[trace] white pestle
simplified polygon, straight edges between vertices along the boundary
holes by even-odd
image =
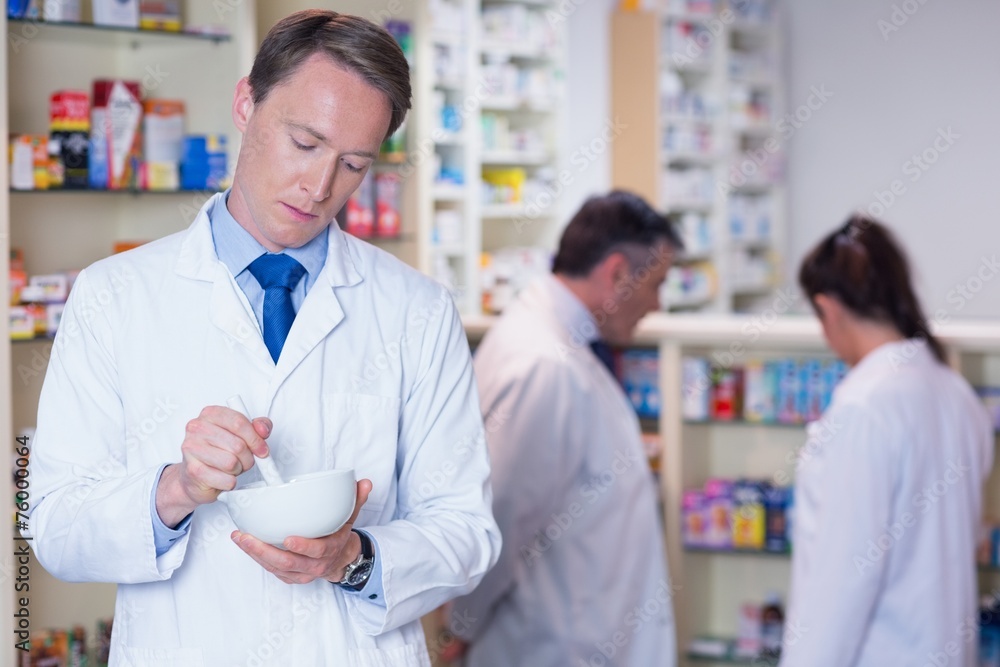
[[[261,458],[254,455],[255,462],[267,486],[276,486],[284,483],[271,457]],[[245,416],[248,420],[252,420],[241,396],[237,394],[230,397],[226,401],[229,408],[238,412]]]

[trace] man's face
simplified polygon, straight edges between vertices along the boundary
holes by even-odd
[[[384,94],[321,54],[314,54],[302,63],[288,79],[273,88],[261,103],[254,105],[246,78],[238,84],[233,106],[234,122],[244,135],[228,205],[235,219],[259,242],[273,253],[287,247],[300,247],[323,232],[359,184],[375,159],[391,119],[390,103]]]
[[[611,344],[626,344],[631,340],[638,322],[647,314],[660,308],[659,292],[671,265],[673,254],[671,246],[664,242],[660,242],[641,256],[641,261],[633,267],[626,262],[615,279],[610,303],[605,299],[606,322],[601,327],[602,337]]]

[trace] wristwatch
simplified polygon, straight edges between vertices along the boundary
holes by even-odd
[[[344,577],[337,583],[342,587],[352,590],[359,591],[365,586],[374,568],[374,549],[370,538],[363,532],[352,529],[354,533],[358,535],[361,545],[361,552],[356,560],[346,566]]]

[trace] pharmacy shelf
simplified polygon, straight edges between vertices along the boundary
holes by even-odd
[[[787,559],[791,557],[791,551],[771,551],[760,549],[726,548],[715,548],[691,546],[687,545],[683,547],[685,553],[714,555],[735,556],[741,556],[779,558],[783,558]]]
[[[505,59],[509,58],[515,60],[532,61],[536,63],[548,63],[553,61],[554,55],[538,47],[515,42],[507,42],[496,40],[484,40],[481,45],[480,51],[483,55],[499,59]]]
[[[55,339],[55,334],[50,335],[37,335],[31,338],[17,338],[11,337],[10,340],[12,344],[20,345],[36,343],[52,343]]]
[[[715,419],[709,420],[699,420],[686,419],[682,422],[686,426],[706,426],[754,427],[761,428],[793,428],[802,429],[807,425],[803,423],[793,423],[773,421],[752,421],[744,419],[722,420]]]
[[[715,153],[704,153],[684,151],[676,151],[668,154],[665,158],[665,166],[712,166],[720,160],[720,156]]]
[[[513,203],[511,204],[491,204],[483,205],[480,212],[481,218],[485,220],[495,220],[513,218],[525,215],[526,207],[523,203]]]
[[[729,101],[740,99],[733,94],[745,90],[768,98],[769,118],[780,118],[784,93],[781,76],[781,45],[777,14],[762,27],[742,20],[739,3],[732,0],[719,0],[712,13],[688,12],[684,3],[653,3],[648,11],[618,11],[612,15],[612,114],[630,129],[612,145],[612,186],[634,191],[670,214],[694,213],[703,218],[713,245],[709,262],[715,289],[711,298],[700,302],[686,302],[683,307],[704,312],[728,313],[747,306],[747,295],[733,290],[728,241],[731,214],[742,209],[718,186],[731,181],[730,166],[777,132],[774,126],[736,108],[729,109]],[[768,194],[777,249],[783,246],[785,224],[783,187],[770,185],[765,189],[729,188],[741,194]],[[700,176],[712,184],[712,202],[689,202],[670,199],[670,182],[680,186],[680,194],[688,190],[678,176],[688,171],[693,188]],[[690,128],[691,133],[710,137],[708,156],[689,150],[675,150],[664,140],[675,127]],[[744,77],[729,76],[742,63],[739,52],[751,52],[772,65],[766,68],[746,66]],[[677,29],[680,23],[691,23],[712,34],[706,41]],[[697,59],[675,58],[671,54],[684,54],[689,40],[698,46]],[[776,255],[761,259],[780,266],[780,258]],[[720,18],[722,11],[733,12],[727,21]],[[664,83],[679,96],[664,93]]]
[[[481,158],[482,164],[486,165],[509,166],[539,166],[547,164],[552,160],[546,153],[522,151],[497,151],[483,151]]]
[[[686,656],[689,661],[699,662],[725,664],[748,665],[755,667],[776,667],[778,664],[778,658],[750,657],[743,657],[734,655],[730,650],[725,655],[719,656],[688,652]],[[729,642],[735,642],[735,639],[730,639]]]
[[[511,98],[488,98],[482,101],[481,108],[484,111],[505,112],[553,113],[555,109],[551,102],[547,102],[510,97]]]
[[[433,185],[432,193],[432,197],[435,201],[448,202],[459,202],[464,201],[466,194],[464,186],[444,183],[439,183]]]
[[[185,195],[198,194],[209,196],[216,194],[219,190],[186,189],[172,190],[152,190],[131,188],[121,189],[106,189],[84,188],[77,189],[65,188],[54,188],[50,189],[37,189],[31,190],[9,189],[10,194],[18,196],[23,195],[54,195],[87,194],[112,195],[116,196],[123,195]]]
[[[133,38],[146,37],[208,41],[218,43],[229,41],[232,37],[228,34],[220,34],[205,32],[158,30],[115,26],[99,25],[91,23],[76,22],[47,21],[34,19],[7,18],[8,24],[24,27],[11,29],[12,35],[21,35],[28,39],[28,28],[36,28],[41,32],[48,28],[54,28],[58,32],[64,34],[74,34],[84,36],[94,34],[99,39],[105,39],[100,36],[109,33],[124,35]]]

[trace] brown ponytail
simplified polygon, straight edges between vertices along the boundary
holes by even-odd
[[[811,302],[818,293],[834,297],[859,317],[893,324],[904,337],[925,339],[938,361],[945,363],[944,349],[939,340],[931,334],[921,307],[912,288],[908,262],[902,250],[889,230],[877,221],[856,213],[840,229],[823,239],[803,260],[799,274],[799,282]]]

